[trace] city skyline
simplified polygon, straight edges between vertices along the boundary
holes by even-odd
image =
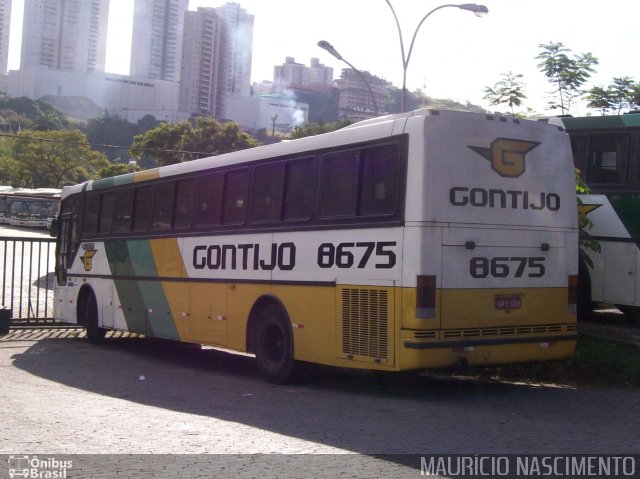
[[[484,88],[494,84],[507,70],[523,74],[528,98],[523,105],[543,110],[550,85],[536,67],[540,43],[562,42],[575,53],[591,52],[600,59],[597,72],[587,86],[608,85],[615,76],[634,76],[640,69],[640,59],[632,53],[640,42],[640,3],[623,0],[610,0],[604,9],[594,0],[580,2],[578,11],[575,2],[554,2],[550,0],[486,0],[490,13],[483,19],[453,8],[443,9],[427,19],[418,36],[407,72],[407,86],[410,90],[425,88],[426,94],[438,98],[448,98],[488,106],[482,98]],[[244,0],[237,3],[255,18],[251,82],[273,79],[273,67],[284,63],[286,57],[294,57],[297,62],[308,64],[311,58],[319,58],[322,63],[334,68],[334,77],[338,78],[344,65],[316,46],[318,40],[327,40],[356,67],[388,80],[398,87],[402,85],[402,65],[397,31],[390,11],[384,1],[358,0],[347,2],[327,0],[318,5],[287,0]],[[131,40],[132,14],[133,1],[129,0],[111,0],[106,71],[127,75]],[[393,2],[403,30],[406,50],[419,18],[442,2],[417,3],[398,0]],[[9,65],[10,69],[16,69],[15,20],[23,0],[14,0]],[[188,8],[223,6],[225,1],[191,0]]]

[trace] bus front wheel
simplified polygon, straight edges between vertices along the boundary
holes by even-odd
[[[97,302],[94,294],[90,292],[85,299],[81,314],[83,315],[82,320],[85,326],[87,339],[91,344],[98,344],[102,343],[105,337],[106,331],[105,329],[99,326]]]
[[[270,382],[277,384],[282,384],[293,381],[295,377],[296,363],[293,356],[293,344],[291,327],[280,307],[271,304],[265,308],[260,316],[257,332],[256,345],[256,358],[258,369],[263,376]]]

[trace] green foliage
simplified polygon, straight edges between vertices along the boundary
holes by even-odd
[[[140,170],[140,168],[137,164],[133,163],[110,163],[97,171],[96,176],[99,178],[107,178],[115,176],[133,173]]]
[[[17,171],[16,186],[33,187],[52,187],[57,188],[97,177],[97,171],[106,166],[107,161],[104,155],[91,149],[84,134],[78,130],[61,130],[45,132],[39,132],[26,130],[16,135],[14,142],[13,158],[17,163]]]
[[[194,125],[185,120],[178,123],[161,123],[156,127],[142,134],[135,136],[130,152],[133,157],[140,158],[146,155],[155,158],[160,165],[168,165],[190,160],[198,157],[216,155],[257,146],[257,142],[249,135],[241,130],[235,122],[226,122],[222,123],[212,118],[200,117],[195,120]]]
[[[579,237],[579,260],[584,263],[593,268],[593,262],[587,252],[589,250],[598,253],[602,250],[599,241],[593,238],[588,232],[593,226],[593,222],[587,217],[587,213],[584,209],[584,205],[581,199],[578,196],[578,215]],[[575,168],[576,193],[581,194],[589,194],[589,188],[580,175],[580,170]]]
[[[0,184],[4,185],[13,186],[18,186],[19,178],[19,163],[11,157],[7,156],[0,156]]]
[[[158,125],[154,117],[150,116],[141,119],[136,125],[116,116],[107,116],[105,117],[88,120],[85,130],[89,142],[94,144],[103,145],[114,145],[127,147],[131,145],[135,135],[141,134]],[[114,160],[127,154],[127,150],[115,148],[103,148],[102,150],[110,160]]]
[[[623,77],[615,77],[613,81],[606,89],[599,86],[594,87],[589,90],[587,98],[588,102],[587,107],[599,110],[602,115],[612,112],[619,115],[623,109],[632,108],[636,105],[640,105],[640,84],[634,84],[634,80],[630,77],[627,76]]]
[[[519,80],[524,76],[521,74],[515,74],[510,71],[501,75],[502,79],[495,84],[494,87],[486,87],[484,99],[489,100],[490,105],[495,106],[501,104],[508,104],[513,115],[514,113],[514,106],[520,107],[523,99],[527,98],[524,92],[524,83]]]
[[[0,100],[0,110],[6,110],[14,112],[18,116],[25,118],[30,121],[28,124],[20,123],[20,129],[31,129],[41,131],[50,131],[68,128],[71,126],[71,121],[62,113],[54,107],[44,101],[38,100],[31,100],[25,97],[7,98]],[[18,125],[12,123],[12,131],[18,131]]]
[[[560,109],[562,114],[568,114],[574,101],[580,98],[585,93],[581,88],[596,70],[592,67],[598,64],[598,59],[588,52],[568,57],[571,50],[567,48],[560,42],[538,45],[543,50],[535,58],[542,61],[537,65],[539,69],[555,87],[553,94],[558,96],[548,104],[553,109]]]
[[[305,123],[300,125],[295,126],[289,135],[289,139],[297,139],[309,136],[312,136],[338,130],[347,126],[353,123],[349,120],[344,119],[333,123],[328,123],[320,122],[316,124]]]

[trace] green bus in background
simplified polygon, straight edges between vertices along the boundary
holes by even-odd
[[[588,232],[600,244],[601,252],[587,251],[593,263],[592,267],[584,261],[580,264],[580,293],[582,305],[586,312],[594,302],[612,303],[628,316],[636,321],[640,319],[640,112],[611,116],[571,117],[556,118],[548,122],[563,126],[570,136],[575,166],[580,170],[580,176],[589,188],[588,194],[580,195],[582,211],[593,224]]]

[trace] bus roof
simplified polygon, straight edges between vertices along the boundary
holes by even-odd
[[[640,113],[631,113],[629,114],[601,116],[575,117],[562,117],[561,120],[567,130],[584,129],[603,129],[629,127],[640,127]]]

